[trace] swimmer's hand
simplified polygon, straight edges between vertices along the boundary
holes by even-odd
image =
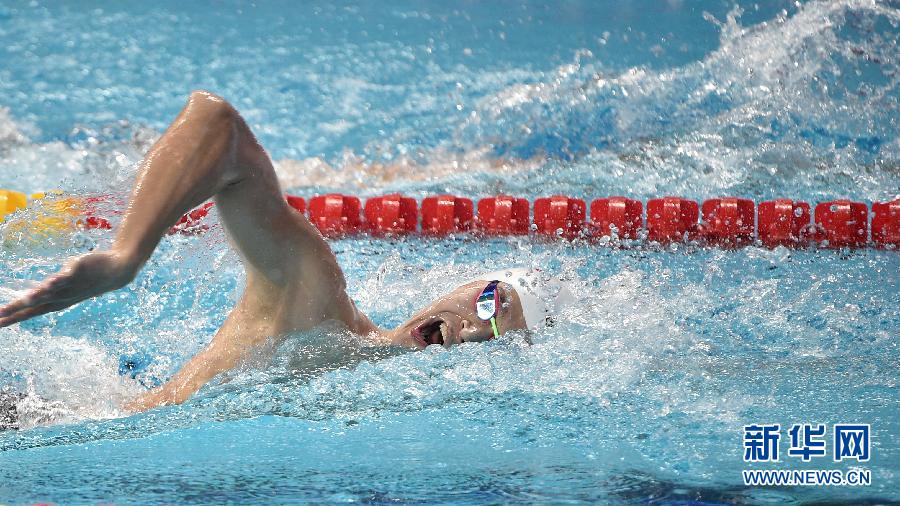
[[[137,272],[136,263],[126,260],[124,256],[113,251],[90,253],[76,258],[67,263],[58,273],[48,278],[26,295],[0,308],[0,328],[4,327],[44,314],[66,308],[84,300],[125,286],[133,279]]]

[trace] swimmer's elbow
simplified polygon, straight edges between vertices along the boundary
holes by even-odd
[[[224,98],[211,92],[203,90],[194,90],[190,95],[186,109],[187,113],[185,120],[196,125],[202,125],[203,130],[211,132],[221,141],[220,145],[224,148],[223,157],[227,162],[218,166],[224,170],[222,184],[222,188],[235,186],[249,176],[249,172],[259,167],[268,167],[270,164],[268,156],[259,144],[251,130],[238,111]]]
[[[194,90],[190,95],[185,109],[186,113],[185,120],[196,125],[203,125],[204,129],[224,133],[231,138],[242,120],[238,112],[229,102],[219,95],[203,90]]]
[[[224,98],[214,93],[204,90],[194,90],[189,94],[188,104],[201,109],[206,113],[215,115],[225,119],[232,118],[236,113],[234,107]]]

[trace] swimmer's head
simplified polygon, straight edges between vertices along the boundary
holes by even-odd
[[[487,286],[491,280],[473,280],[440,297],[421,310],[412,315],[409,319],[394,331],[395,342],[413,347],[424,348],[429,345],[436,344],[446,347],[467,342],[480,342],[489,340],[495,336],[491,322],[480,318],[475,307],[475,300]],[[520,299],[510,284],[501,282],[496,287],[498,301],[496,322],[498,334],[527,328]]]
[[[518,296],[526,323],[526,328],[533,330],[552,325],[559,311],[574,301],[574,297],[567,283],[554,276],[546,274],[537,269],[512,268],[480,275],[479,279],[496,279],[507,283],[513,287]]]
[[[475,302],[492,281],[497,281],[497,297],[496,330],[499,335],[515,330],[536,329],[546,325],[554,312],[572,300],[571,294],[562,283],[554,278],[542,276],[540,272],[517,268],[483,274],[476,277],[436,300],[410,317],[407,321],[395,330],[395,342],[421,348],[435,343],[447,347],[465,342],[480,342],[492,339],[495,333],[491,322],[480,317],[476,309]]]

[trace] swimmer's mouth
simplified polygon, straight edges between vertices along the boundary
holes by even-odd
[[[412,333],[413,337],[419,342],[425,346],[434,344],[443,345],[444,343],[444,336],[441,327],[444,322],[439,319],[434,321],[423,324],[413,330]]]

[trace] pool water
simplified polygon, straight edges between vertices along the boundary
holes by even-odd
[[[169,377],[211,338],[240,292],[244,276],[213,211],[204,234],[168,236],[131,286],[67,310],[0,330],[0,390],[19,393],[20,428],[0,432],[0,503],[283,503],[316,502],[418,503],[811,504],[876,504],[900,501],[898,378],[900,319],[900,254],[882,250],[707,249],[690,246],[624,249],[519,238],[378,240],[362,237],[331,241],[357,304],[381,325],[397,325],[423,302],[478,272],[516,265],[535,266],[571,279],[580,300],[529,345],[517,334],[498,342],[413,353],[368,348],[336,327],[290,337],[249,366],[220,377],[183,405],[127,416],[120,403]],[[817,2],[535,2],[389,2],[158,2],[0,3],[0,187],[29,192],[57,188],[79,195],[127,196],[138,161],[195,88],[211,89],[235,103],[270,152],[286,190],[302,196],[335,190],[364,197],[396,191],[419,198],[445,192],[476,198],[503,192],[530,198],[559,193],[585,198],[622,194],[641,199],[673,194],[698,199],[732,194],[760,201],[783,196],[815,202],[845,197],[870,203],[900,196],[897,44],[900,16],[895,3],[864,0]],[[869,422],[873,431],[870,487],[744,487],[742,469],[850,469],[854,465],[823,459],[752,466],[741,461],[743,424]],[[96,230],[50,238],[6,234],[0,253],[0,302],[56,270],[67,257],[110,244],[112,232]],[[405,170],[361,170],[371,164],[406,164]]]

